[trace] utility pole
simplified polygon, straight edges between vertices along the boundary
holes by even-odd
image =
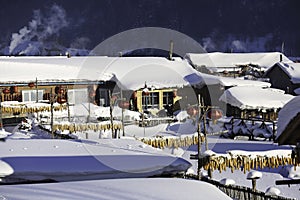
[[[122,106],[121,110],[122,108],[122,117],[121,115],[122,119],[121,117],[122,127],[122,136],[125,136],[125,132],[124,128],[125,130],[124,121],[124,109]],[[121,100],[122,101],[126,99],[123,99],[123,95],[122,88],[120,92]]]
[[[198,144],[198,164],[197,171],[198,179],[201,180],[201,168],[202,164],[201,159],[201,139],[200,141],[201,135],[201,119],[200,121],[201,114],[200,110],[201,106],[201,99],[200,101],[201,97],[199,93],[198,96],[198,114],[197,118],[198,122],[197,126]]]
[[[54,108],[54,104],[53,106],[55,99],[55,97],[53,93],[53,89],[51,87],[51,90],[50,94],[51,92],[50,98],[51,112],[51,123],[50,121],[51,125],[51,131],[52,139],[54,139],[54,123],[53,116]]]
[[[2,100],[2,91],[0,94],[0,130],[3,130],[3,125],[2,112],[2,108],[1,104]]]
[[[115,138],[114,128],[113,119],[113,113],[112,115],[113,109],[113,102],[112,97],[111,90],[109,90],[109,94],[110,104],[110,120],[111,124],[112,138]]]

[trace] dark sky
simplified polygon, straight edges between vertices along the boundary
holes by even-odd
[[[4,48],[10,46],[13,33],[17,33],[34,19],[34,10],[40,10],[40,14],[46,21],[56,14],[50,7],[57,5],[64,13],[64,23],[52,35],[42,36],[30,36],[30,40],[49,44],[51,40],[62,46],[91,49],[105,39],[118,33],[129,29],[143,27],[163,27],[179,31],[193,38],[205,47],[207,51],[239,52],[280,51],[284,41],[284,53],[289,56],[300,56],[300,0],[189,0],[68,0],[0,0],[0,50],[7,54]]]

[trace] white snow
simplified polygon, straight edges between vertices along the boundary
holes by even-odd
[[[36,78],[41,82],[59,82],[84,80],[97,81],[103,81],[112,80],[117,82],[120,87],[130,90],[136,90],[142,88],[146,82],[149,87],[157,88],[176,87],[181,87],[185,85],[202,84],[207,81],[218,82],[216,78],[204,75],[198,72],[189,65],[187,61],[180,58],[177,58],[173,61],[160,57],[118,57],[92,56],[90,57],[73,57],[69,58],[65,57],[0,57],[1,67],[1,71],[0,78],[1,82],[10,82],[14,83],[34,81]]]
[[[3,177],[9,176],[10,175],[14,173],[14,171],[12,167],[8,164],[5,162],[1,160],[0,161],[0,178]]]
[[[219,80],[221,85],[226,86],[251,86],[266,87],[270,87],[271,85],[270,83],[261,81],[247,80],[245,80],[240,78],[226,77],[218,76]]]
[[[300,96],[296,96],[298,97],[295,97],[291,100],[284,106],[282,108],[279,112],[278,116],[277,133],[276,137],[278,138],[282,133],[286,127],[293,118],[297,116],[297,115],[300,111]]]
[[[247,179],[258,179],[262,177],[262,173],[258,171],[252,171],[247,174]]]
[[[290,166],[286,168],[288,174],[288,178],[293,179],[300,179],[300,167],[296,167],[296,168],[292,166]]]
[[[162,151],[149,146],[141,147],[141,142],[130,139],[104,139],[95,141],[89,140],[67,140],[31,139],[27,140],[7,139],[5,143],[1,144],[0,148],[1,154],[1,160],[7,163],[13,168],[14,172],[11,176],[6,177],[5,182],[17,182],[21,180],[45,180],[50,179],[58,181],[85,180],[89,179],[104,178],[139,177],[146,177],[155,175],[181,173],[187,170],[191,165],[188,161],[171,155]]]
[[[225,178],[221,180],[220,179],[220,183],[226,185],[235,185],[235,181],[232,179]]]
[[[87,199],[99,199],[114,200],[118,199],[127,200],[135,199],[144,200],[150,200],[157,199],[161,200],[180,199],[198,200],[201,199],[227,200],[231,199],[226,195],[214,186],[204,182],[192,180],[188,180],[173,178],[142,178],[136,179],[122,179],[100,180],[87,181],[43,184],[10,185],[5,185],[0,187],[0,197],[7,199],[25,199],[80,199],[78,200]]]
[[[280,194],[280,190],[278,188],[274,187],[271,187],[267,188],[267,190],[265,192],[266,195],[274,196],[278,196]]]
[[[265,70],[271,67],[278,62],[280,62],[280,54],[282,54],[278,52],[262,53],[226,53],[215,52],[211,53],[206,53],[200,54],[188,53],[185,58],[195,65],[200,66],[204,66],[214,71],[219,71],[219,70],[223,71],[225,69],[224,67],[228,68],[233,68],[238,66],[239,65],[245,65],[250,64],[257,65]],[[283,62],[287,62],[288,63],[293,62],[286,57],[287,56],[282,55]]]
[[[233,87],[228,89],[224,91],[224,93],[220,98],[220,100],[233,106],[239,107],[241,109],[256,109],[260,110],[271,109],[276,109],[281,108],[289,101],[295,97],[293,96],[288,94],[284,94],[284,91],[283,91],[276,89],[270,88],[252,87],[248,87],[236,86],[238,87]]]

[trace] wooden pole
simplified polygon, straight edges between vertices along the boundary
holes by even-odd
[[[38,97],[38,81],[36,77],[35,87],[36,91],[36,102],[37,104],[39,100]]]
[[[112,138],[115,138],[114,128],[113,123],[113,113],[112,115],[113,108],[113,104],[111,90],[109,90],[109,94],[110,104],[110,120],[111,124]]]
[[[3,128],[3,124],[2,113],[2,108],[1,104],[2,100],[2,93],[1,91],[0,100],[0,130],[4,129]]]
[[[201,164],[202,166],[201,159],[201,143],[200,139],[201,135],[201,122],[200,117],[201,113],[200,110],[201,106],[201,102],[200,98],[201,98],[200,94],[198,94],[198,110],[199,108],[198,117],[197,131],[198,135],[198,164],[197,171],[198,179],[201,180]]]
[[[68,121],[70,122],[71,121],[70,117],[71,119],[70,114],[70,107],[68,95],[68,87],[67,85],[66,91],[67,99],[67,103],[66,101],[67,105],[68,117]]]
[[[53,130],[54,126],[53,126],[54,124],[53,116],[54,108],[54,104],[53,106],[55,99],[55,98],[53,94],[53,90],[51,87],[51,95],[50,99],[51,111],[51,131],[52,139],[54,139],[54,128]]]
[[[125,136],[125,132],[124,128],[125,130],[124,121],[124,108],[122,108],[122,116],[121,120],[122,124],[122,136]],[[123,101],[124,100],[123,97],[123,93],[121,89],[120,94],[121,92],[120,96],[121,94],[121,100]],[[119,137],[120,139],[120,136]]]

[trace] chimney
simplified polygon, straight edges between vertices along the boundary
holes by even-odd
[[[174,44],[172,40],[170,42],[169,58],[169,60],[173,60],[172,55],[173,57],[172,53],[173,55],[173,50]]]
[[[282,54],[280,54],[280,62],[282,62],[283,61]]]

